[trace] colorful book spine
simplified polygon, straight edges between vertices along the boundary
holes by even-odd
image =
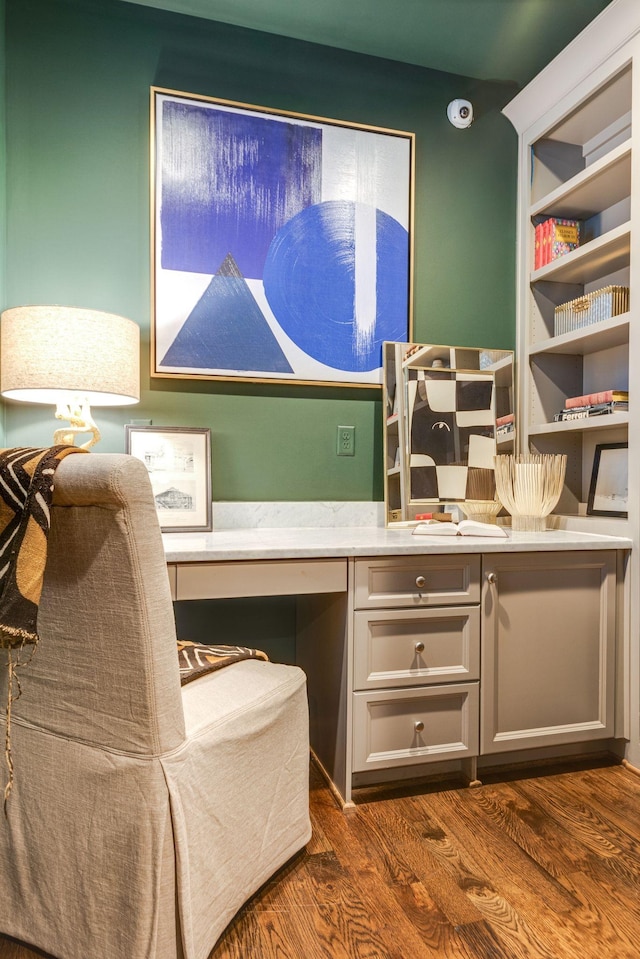
[[[580,238],[580,224],[578,220],[558,219],[553,218],[550,227],[551,238],[549,254],[551,262],[565,255],[578,247]]]
[[[610,390],[595,392],[575,397],[568,398],[565,403],[565,408],[570,409],[614,402],[628,402],[628,391],[610,389]]]
[[[540,239],[539,248],[537,242],[535,250],[538,255],[534,267],[538,269],[565,255],[578,247],[580,242],[580,221],[568,219],[551,217],[546,220],[536,228],[536,234]]]

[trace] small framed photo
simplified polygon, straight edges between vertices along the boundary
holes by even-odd
[[[587,508],[587,515],[627,517],[628,513],[628,443],[596,444]]]
[[[125,451],[143,461],[148,470],[162,532],[199,532],[212,530],[211,465],[210,430],[206,428],[172,427],[161,428],[127,425],[125,429]]]

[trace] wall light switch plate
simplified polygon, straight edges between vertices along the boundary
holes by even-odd
[[[337,455],[342,456],[355,456],[355,426],[343,426],[337,426]]]

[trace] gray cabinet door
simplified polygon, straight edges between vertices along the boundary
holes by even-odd
[[[482,597],[481,753],[488,754],[548,745],[581,742],[613,736],[614,724],[616,562],[614,551],[484,555],[483,560]]]

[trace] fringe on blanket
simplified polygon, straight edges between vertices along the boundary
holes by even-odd
[[[7,802],[14,784],[14,768],[11,747],[11,722],[12,706],[21,694],[21,685],[17,670],[30,662],[38,642],[37,617],[45,570],[54,474],[61,460],[69,454],[86,451],[75,446],[60,445],[48,448],[13,448],[0,450],[0,648],[7,649],[7,702],[6,707],[5,758],[9,778],[4,791],[4,811],[7,816]],[[26,661],[20,657],[26,645],[31,648]]]

